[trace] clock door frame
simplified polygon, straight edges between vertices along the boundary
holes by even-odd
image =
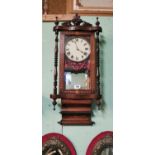
[[[66,98],[73,98],[80,97],[81,99],[81,95],[79,94],[83,94],[83,99],[84,98],[87,97],[88,99],[88,96],[84,96],[90,94],[90,98],[94,98],[94,94],[96,93],[96,65],[95,61],[96,59],[96,55],[95,50],[96,52],[95,45],[95,36],[93,32],[82,32],[78,31],[74,32],[65,31],[60,33],[60,43],[61,41],[60,48],[60,64],[59,71],[60,69],[59,84],[59,92],[62,97],[64,96]],[[65,39],[66,35],[67,37],[71,36],[80,37],[86,38],[84,37],[89,37],[90,39],[90,58],[89,57],[90,63],[90,88],[88,89],[72,89],[66,90],[65,87],[64,71],[65,69]]]

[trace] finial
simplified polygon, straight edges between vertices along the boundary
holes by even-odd
[[[76,13],[73,19],[76,20],[80,19],[80,15],[79,17],[78,13]]]
[[[76,13],[72,21],[75,25],[76,26],[81,25],[79,24],[83,21],[79,18],[81,17],[77,14],[79,13]]]
[[[57,26],[59,24],[57,15],[55,18],[56,18],[55,25]]]
[[[55,111],[55,104],[53,110]]]
[[[55,106],[57,103],[54,99],[53,101],[53,107],[54,105],[53,109],[55,112]]]
[[[101,102],[102,102],[100,98],[99,101],[98,99],[96,103],[97,103],[98,110],[101,110]]]
[[[96,24],[97,27],[98,25],[99,27],[100,23],[98,19],[99,19],[97,16],[96,21],[97,19]]]

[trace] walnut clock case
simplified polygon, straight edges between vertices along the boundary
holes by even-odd
[[[103,30],[99,25],[98,17],[97,19],[96,26],[84,21],[76,14],[74,18],[70,21],[65,22],[60,25],[58,20],[56,16],[55,26],[53,29],[55,32],[55,52],[54,73],[54,77],[53,92],[50,96],[53,100],[54,110],[57,103],[56,99],[59,98],[61,99],[61,109],[62,119],[59,123],[63,125],[91,125],[94,123],[91,119],[91,114],[92,112],[91,107],[92,103],[100,103],[101,96],[100,91],[100,83],[99,60],[99,33]],[[59,77],[58,76],[58,53],[59,55]],[[59,94],[57,91],[57,87],[59,87]],[[58,77],[59,79],[59,85],[57,81]],[[60,39],[58,38],[60,32]],[[60,40],[60,42],[57,41]]]

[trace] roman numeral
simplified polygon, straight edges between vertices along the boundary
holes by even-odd
[[[70,52],[67,52],[67,55],[70,55]]]
[[[86,51],[85,53],[84,51],[84,55],[87,55]]]

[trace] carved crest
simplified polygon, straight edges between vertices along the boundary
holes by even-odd
[[[78,14],[76,14],[73,19],[62,23],[59,27],[58,23],[59,25],[58,17],[56,17],[55,25],[53,29],[55,32],[62,31],[81,31],[96,32],[102,32],[102,28],[99,26],[100,24],[98,20],[98,17],[97,19],[96,26],[94,26],[91,24],[82,20]]]
[[[78,14],[77,13],[71,21],[64,22],[62,25],[63,26],[91,26],[93,25],[89,23],[82,20]]]

